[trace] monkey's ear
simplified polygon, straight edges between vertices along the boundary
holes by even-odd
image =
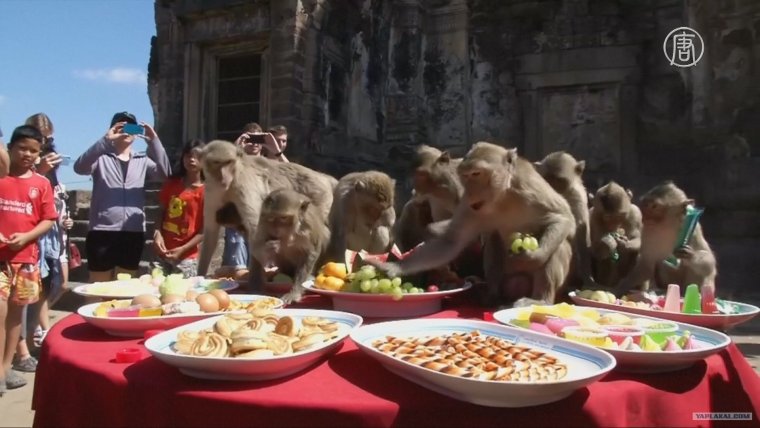
[[[305,213],[310,205],[311,203],[311,201],[309,199],[305,199],[301,201],[300,210],[303,213]]]
[[[437,161],[440,163],[444,164],[448,164],[449,163],[451,159],[450,155],[448,151],[443,151],[439,157]]]
[[[585,168],[585,160],[580,160],[582,161],[578,161],[576,165],[575,170],[578,175],[580,175],[584,172]]]
[[[518,156],[517,152],[517,148],[512,148],[514,149],[507,149],[506,153],[504,157],[504,163],[507,164],[514,164]]]

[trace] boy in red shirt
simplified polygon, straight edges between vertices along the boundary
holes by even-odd
[[[37,301],[40,293],[39,250],[36,240],[52,227],[57,218],[51,185],[47,179],[33,171],[33,167],[41,152],[43,137],[35,127],[24,125],[15,129],[8,145],[10,161],[9,176],[0,179],[0,354],[2,358],[2,370],[0,374],[0,396],[7,390],[24,386],[27,382],[21,375],[11,369],[12,360],[19,340],[24,306]]]

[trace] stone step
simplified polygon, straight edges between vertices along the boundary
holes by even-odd
[[[84,239],[87,235],[89,228],[89,222],[86,220],[74,220],[74,225],[68,235],[72,238],[80,238]],[[146,221],[145,228],[146,226],[146,237],[152,237],[156,226],[156,223],[152,221]]]
[[[75,220],[79,220],[88,221],[89,217],[90,207],[79,207],[75,209],[70,209],[71,217]],[[146,218],[150,221],[156,221],[160,215],[161,211],[160,206],[156,205],[149,205],[144,208]]]

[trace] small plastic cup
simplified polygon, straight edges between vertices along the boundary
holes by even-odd
[[[660,345],[664,344],[668,337],[674,335],[678,330],[677,324],[669,322],[656,322],[643,327],[644,333],[646,334],[653,340]]]
[[[644,334],[644,330],[640,327],[627,325],[609,325],[603,327],[608,334],[611,340],[620,345],[624,341],[626,337],[631,337],[633,343],[639,345]]]
[[[574,327],[565,327],[561,332],[562,336],[566,339],[599,347],[605,345],[608,333],[602,329],[585,327]]]
[[[115,361],[118,363],[133,363],[138,361],[142,359],[142,351],[138,348],[124,348],[117,352],[115,356]]]

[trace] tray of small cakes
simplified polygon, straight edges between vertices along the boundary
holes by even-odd
[[[617,361],[617,370],[629,372],[650,373],[666,372],[684,369],[703,359],[719,352],[730,344],[731,339],[723,333],[698,326],[645,316],[636,316],[616,311],[571,305],[564,303],[554,305],[539,305],[501,310],[493,314],[494,319],[502,323],[547,335],[562,338],[569,341],[583,343],[603,349],[613,355]]]
[[[283,306],[283,301],[274,297],[259,295],[230,295],[225,290],[216,289],[205,293],[198,293],[193,290],[187,290],[184,295],[177,294],[164,294],[159,297],[152,294],[141,294],[132,299],[113,300],[85,305],[79,308],[77,312],[88,323],[103,330],[112,336],[133,337],[142,337],[147,330],[165,330],[224,313],[240,313],[257,309],[275,309]],[[172,289],[171,292],[178,293],[182,290]]]
[[[73,289],[74,293],[87,297],[94,297],[104,299],[122,299],[133,298],[142,294],[151,294],[155,295],[166,294],[163,290],[169,288],[176,288],[191,289],[199,293],[203,293],[216,289],[230,291],[239,287],[239,283],[232,279],[223,278],[215,279],[200,277],[185,278],[180,274],[164,275],[160,268],[155,268],[150,275],[149,273],[134,279],[130,274],[118,274],[116,281],[99,282],[81,285]],[[173,295],[182,293],[169,293]]]
[[[381,363],[386,369],[399,376],[438,393],[459,400],[488,407],[526,407],[558,401],[603,377],[616,366],[615,359],[605,351],[583,344],[570,342],[531,331],[506,326],[491,322],[459,319],[425,319],[392,321],[362,326],[351,333],[351,338],[363,352]]]
[[[152,355],[167,364],[175,367],[188,376],[205,379],[237,381],[256,381],[280,378],[306,370],[337,350],[351,331],[361,325],[363,320],[360,316],[337,311],[306,309],[256,309],[249,312],[234,314],[226,314],[198,321],[163,332],[146,340],[145,346]]]
[[[708,328],[724,331],[750,320],[760,313],[760,308],[749,304],[715,298],[709,291],[708,287],[704,287],[700,290],[696,284],[689,285],[682,294],[678,284],[670,284],[667,295],[658,295],[654,293],[633,293],[619,298],[610,292],[602,290],[580,290],[569,293],[570,297],[575,304],[655,317],[673,321],[686,323]]]
[[[444,276],[439,276],[434,284],[420,285],[400,277],[390,278],[373,266],[364,262],[371,259],[387,260],[390,254],[400,259],[410,253],[402,254],[394,247],[391,253],[372,255],[362,252],[346,251],[346,263],[329,262],[322,266],[314,280],[307,281],[303,285],[308,291],[331,297],[334,309],[358,314],[366,317],[381,318],[401,318],[422,316],[441,311],[443,299],[472,288],[472,283],[458,277],[452,272],[446,271]]]

